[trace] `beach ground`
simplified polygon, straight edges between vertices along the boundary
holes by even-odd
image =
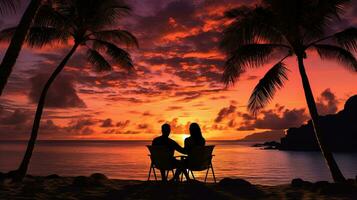
[[[57,175],[51,175],[46,177],[32,176],[27,176],[22,183],[15,183],[8,180],[3,180],[0,184],[0,199],[8,200],[23,199],[41,199],[45,200],[49,199],[54,200],[65,199],[72,200],[81,199],[85,200],[104,199],[108,200],[127,199],[148,199],[152,200],[163,199],[193,199],[197,200],[212,199],[260,199],[275,200],[279,199],[290,200],[317,200],[321,199],[326,200],[353,200],[357,199],[357,186],[355,180],[350,180],[348,184],[333,184],[324,181],[313,183],[297,179],[290,184],[273,186],[253,185],[242,179],[235,179],[225,178],[216,184],[210,183],[205,184],[197,181],[188,183],[166,183],[151,181],[150,182],[144,181],[108,179],[102,174],[97,173],[87,177],[83,176],[73,177],[61,177]]]

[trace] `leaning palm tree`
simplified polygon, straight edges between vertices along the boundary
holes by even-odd
[[[123,44],[127,46],[138,46],[137,40],[130,32],[113,27],[117,26],[118,19],[121,19],[123,15],[130,13],[131,9],[124,2],[116,0],[57,0],[51,7],[44,5],[46,7],[41,8],[41,13],[37,15],[33,25],[30,30],[27,40],[30,46],[40,46],[55,42],[64,42],[71,39],[73,42],[71,49],[59,64],[45,84],[39,99],[30,139],[23,159],[18,169],[11,173],[15,180],[21,180],[26,173],[37,138],[41,118],[45,103],[47,93],[52,83],[64,68],[74,53],[80,48],[86,49],[87,60],[94,66],[97,71],[107,71],[112,69],[109,58],[115,63],[127,70],[133,70],[133,65],[131,57],[124,49],[120,48],[117,44]]]
[[[357,29],[352,27],[336,32],[332,32],[328,27],[339,18],[349,0],[312,1],[308,0],[262,0],[260,4],[255,7],[240,7],[226,12],[226,16],[232,20],[231,24],[224,30],[221,45],[227,56],[226,62],[223,75],[223,80],[227,85],[235,82],[240,75],[250,67],[259,67],[281,56],[277,63],[273,65],[255,87],[250,97],[248,104],[248,110],[255,115],[271,101],[277,89],[283,87],[284,83],[287,79],[288,68],[284,61],[288,58],[294,56],[297,60],[308,109],[311,117],[317,141],[335,182],[343,182],[345,179],[338,166],[330,150],[326,144],[320,125],[318,112],[308,78],[305,70],[304,61],[310,51],[317,51],[321,59],[334,59],[351,70],[357,71],[357,61],[351,51],[357,51]]]
[[[0,65],[0,95],[1,95],[14,66],[21,50],[22,46],[24,42],[29,29],[35,16],[37,11],[41,4],[41,0],[32,0],[29,4],[21,18],[18,27],[13,35],[8,48],[4,56]],[[0,13],[3,13],[9,10],[12,11],[16,10],[17,0],[0,0]]]

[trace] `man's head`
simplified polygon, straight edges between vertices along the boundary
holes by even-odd
[[[165,123],[165,125],[164,123],[161,127],[163,137],[164,136],[168,137],[170,134],[171,128],[170,130],[170,125]]]

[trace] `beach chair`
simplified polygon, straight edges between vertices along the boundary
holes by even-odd
[[[195,175],[194,177],[193,171],[202,171],[206,170],[206,173],[205,177],[204,182],[206,182],[209,171],[211,169],[214,182],[216,183],[216,179],[212,163],[212,159],[214,155],[212,155],[214,147],[216,147],[214,145],[210,145],[208,146],[200,147],[196,147],[192,149],[188,155],[187,162],[187,168],[188,172],[192,174],[193,179],[195,179]]]
[[[174,151],[170,152],[166,146],[154,146],[148,145],[147,147],[150,153],[148,156],[150,157],[151,161],[148,177],[148,181],[149,181],[151,176],[151,172],[153,172],[155,180],[157,180],[155,169],[164,170],[165,172],[166,177],[168,177],[170,171],[171,173],[172,171],[172,176],[174,176],[174,169],[177,167],[174,165],[174,161],[173,157]]]

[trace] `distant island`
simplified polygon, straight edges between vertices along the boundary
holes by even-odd
[[[274,131],[267,131],[255,133],[249,135],[238,141],[248,141],[259,142],[263,142],[276,141],[276,142],[280,141],[281,138],[285,136],[285,134],[283,130],[278,130]]]
[[[325,136],[326,142],[331,150],[337,152],[337,151],[344,152],[357,152],[357,95],[354,95],[347,100],[344,106],[344,109],[337,113],[320,117],[322,132]],[[280,150],[289,150],[310,151],[319,150],[317,141],[315,137],[311,120],[307,123],[297,128],[289,128],[285,137],[281,138]]]
[[[357,152],[357,95],[354,95],[347,100],[344,106],[344,109],[337,113],[324,116],[320,116],[321,123],[323,134],[325,135],[326,141],[331,150],[335,152]],[[299,127],[290,127],[284,134],[284,131],[268,131],[250,134],[239,141],[251,141],[258,142],[252,147],[264,147],[264,149],[295,150],[293,151],[318,151],[319,149],[317,141],[315,137],[311,120]]]

